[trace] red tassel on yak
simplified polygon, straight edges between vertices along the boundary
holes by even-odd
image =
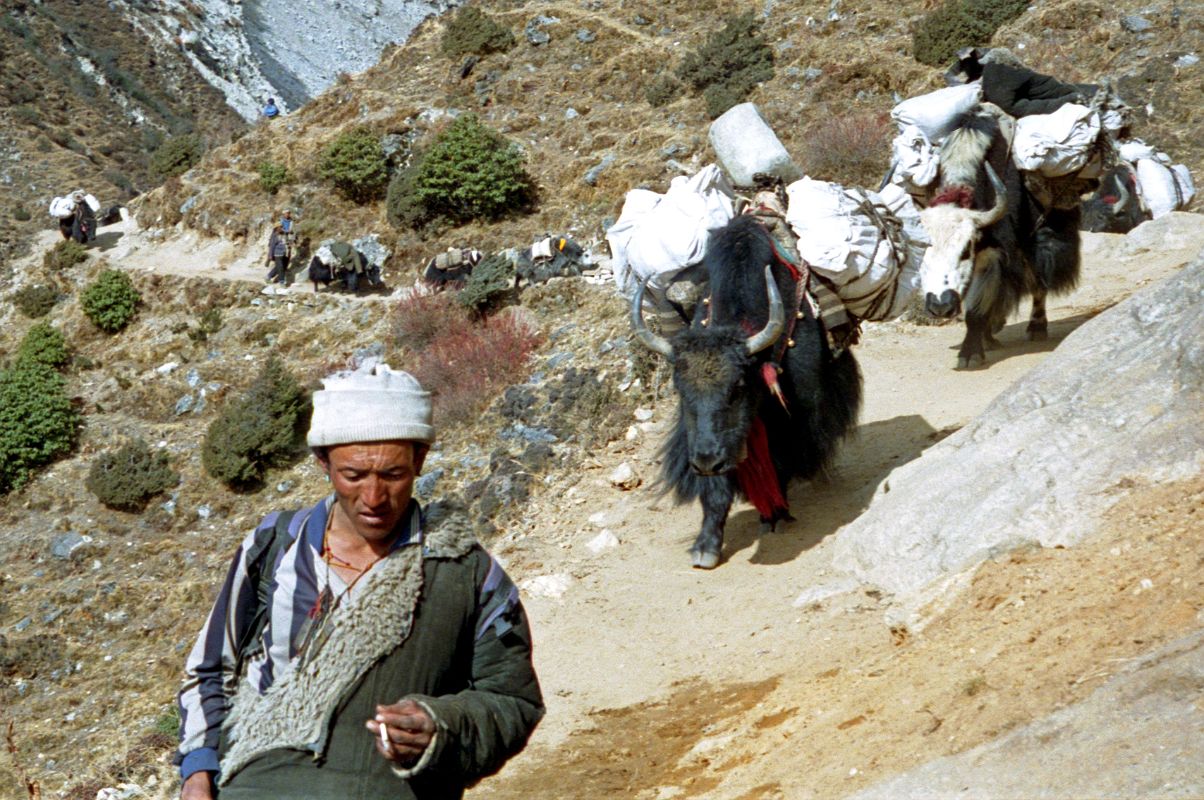
[[[737,479],[741,489],[763,519],[780,519],[789,508],[782,494],[774,465],[770,456],[766,428],[760,417],[755,417],[750,427],[747,442],[747,457],[737,465]]]

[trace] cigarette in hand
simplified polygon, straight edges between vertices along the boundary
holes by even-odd
[[[379,724],[380,737],[382,746],[389,750],[391,743],[388,738],[386,725],[382,720]]]

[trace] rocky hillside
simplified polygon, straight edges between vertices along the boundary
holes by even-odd
[[[489,249],[524,244],[543,231],[566,231],[598,240],[607,221],[616,218],[625,191],[639,185],[663,188],[671,177],[710,162],[704,101],[681,90],[664,106],[652,108],[646,95],[655,82],[669,75],[704,39],[728,6],[712,2],[490,3],[489,12],[517,35],[516,48],[469,61],[440,54],[445,18],[427,20],[404,46],[387,49],[379,65],[342,83],[277,124],[256,129],[230,147],[214,151],[201,167],[148,200],[141,214],[146,225],[174,225],[183,213],[183,225],[223,237],[262,236],[270,209],[289,205],[319,234],[349,236],[375,230],[395,248],[402,264],[413,266],[431,251],[466,242]],[[763,34],[774,50],[774,75],[751,94],[794,158],[813,176],[867,185],[885,170],[891,128],[886,116],[896,99],[942,85],[938,70],[918,64],[911,56],[911,29],[929,4],[872,2],[848,9],[836,2],[770,2],[763,10]],[[1196,99],[1204,91],[1203,24],[1198,7],[1165,2],[1102,5],[1091,0],[1044,1],[996,34],[992,43],[1009,47],[1034,68],[1072,82],[1115,78],[1124,97],[1138,110],[1135,131],[1199,172],[1204,165],[1204,113]],[[523,147],[540,192],[536,213],[495,224],[417,232],[387,225],[382,201],[358,205],[339,199],[316,174],[316,155],[342,132],[361,126],[392,139],[393,163],[399,165],[446,125],[449,114],[472,112]],[[286,165],[294,180],[273,197],[261,190],[256,169],[265,161]]]
[[[271,0],[167,0],[163,2],[38,0],[6,3],[0,9],[0,216],[0,256],[22,233],[46,225],[44,209],[52,195],[83,185],[107,204],[124,201],[159,184],[163,178],[148,171],[148,156],[168,137],[195,132],[207,146],[220,146],[243,134],[246,124],[254,123],[267,96],[275,96],[283,109],[299,107],[333,83],[339,74],[360,71],[376,63],[384,46],[404,40],[422,19],[454,5],[440,0],[354,0],[337,4],[297,4]]]

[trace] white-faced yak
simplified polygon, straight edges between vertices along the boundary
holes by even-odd
[[[699,305],[691,326],[667,340],[647,329],[642,316],[643,289],[638,290],[632,306],[632,325],[642,343],[670,360],[679,401],[675,427],[662,452],[664,485],[681,503],[700,498],[704,513],[701,529],[691,549],[693,566],[710,570],[720,562],[725,526],[732,502],[738,495],[747,498],[759,512],[763,531],[774,529],[779,520],[792,520],[786,500],[789,479],[813,477],[827,465],[840,441],[854,428],[861,403],[861,375],[850,350],[834,355],[805,295],[805,276],[780,255],[765,228],[750,216],[741,216],[711,234],[705,261],[710,296]]]
[[[986,112],[973,112],[963,117],[941,146],[939,172],[934,193],[920,219],[931,240],[920,270],[926,311],[936,317],[951,317],[964,310],[967,332],[958,352],[959,369],[985,363],[985,348],[1000,346],[994,337],[1025,295],[1032,296],[1032,311],[1027,331],[1029,339],[1039,340],[1047,337],[1046,294],[1068,291],[1078,283],[1080,270],[1079,209],[1044,209],[1029,192],[1011,158],[997,118]]]

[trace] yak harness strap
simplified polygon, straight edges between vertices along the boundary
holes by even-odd
[[[752,420],[747,440],[747,457],[737,465],[737,478],[740,488],[756,509],[763,520],[776,520],[782,518],[788,511],[788,505],[782,493],[775,466],[770,455],[766,427],[758,415]]]

